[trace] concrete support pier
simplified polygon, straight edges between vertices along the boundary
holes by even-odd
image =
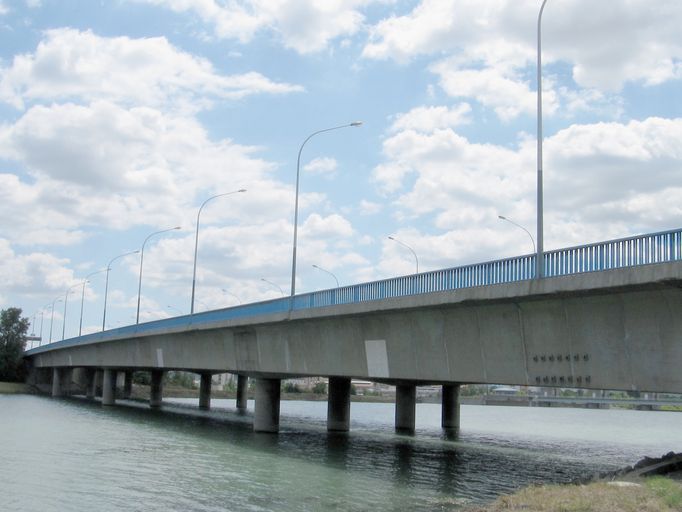
[[[103,372],[102,405],[115,405],[116,393],[116,387],[117,371],[110,369],[105,368]]]
[[[131,398],[132,394],[133,372],[134,371],[128,370],[124,372],[124,378],[123,393],[122,398],[127,400]]]
[[[349,431],[350,417],[350,401],[351,379],[342,377],[330,377],[328,381],[329,385],[328,392],[327,430],[345,432]]]
[[[414,433],[415,429],[416,392],[416,386],[411,384],[397,384],[396,389],[395,416],[395,427],[396,431],[404,433]]]
[[[51,397],[60,397],[64,395],[64,373],[62,368],[53,367],[53,371],[52,382],[52,386]]]
[[[200,376],[199,404],[199,408],[203,410],[210,410],[211,390],[211,385],[212,375],[209,373],[201,373]]]
[[[244,375],[237,375],[237,383],[236,402],[236,406],[239,411],[246,411],[247,407],[248,376]]]
[[[86,398],[90,400],[94,400],[96,392],[96,371],[89,367],[86,371]]]
[[[280,400],[280,387],[281,383],[280,379],[268,379],[258,378],[256,382],[255,411],[254,416],[254,432],[278,433],[279,428]]]
[[[162,403],[162,390],[163,370],[152,370],[151,374],[150,395],[149,404],[151,408],[160,408]]]
[[[102,396],[103,380],[103,370],[99,369],[95,371],[95,396]]]
[[[443,429],[454,435],[458,435],[460,427],[460,402],[459,398],[460,386],[459,384],[448,384],[442,386],[442,419],[441,424]]]

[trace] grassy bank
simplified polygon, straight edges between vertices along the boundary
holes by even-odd
[[[585,485],[557,485],[533,486],[523,489],[512,495],[499,497],[496,501],[487,506],[470,509],[468,512],[511,512],[515,511],[534,512],[671,512],[682,511],[682,483],[663,476],[656,476],[644,479],[637,483],[627,482],[598,482]]]
[[[28,387],[24,383],[4,382],[0,382],[0,394],[11,394],[28,393],[29,391]]]

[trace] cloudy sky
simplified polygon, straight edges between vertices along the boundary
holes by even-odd
[[[296,158],[300,145],[312,132],[361,120],[365,125],[319,134],[307,143],[302,156],[297,292],[332,288],[334,279],[313,264],[335,273],[342,285],[414,272],[414,258],[406,248],[388,239],[390,235],[415,248],[423,271],[532,252],[528,234],[497,217],[501,213],[535,234],[536,28],[539,0],[0,0],[0,307],[19,306],[36,324],[48,338],[51,306],[56,298],[52,339],[61,339],[65,296],[67,300],[66,337],[77,335],[83,279],[117,256],[140,249],[148,234],[181,225],[181,229],[154,236],[145,246],[141,321],[189,312],[196,217],[199,206],[211,195],[247,189],[209,202],[201,216],[196,297],[197,311],[276,297],[290,288]],[[548,0],[543,21],[545,152],[545,249],[550,249],[682,226],[682,1],[672,0]],[[107,328],[135,322],[139,265],[138,254],[115,260],[109,278]],[[85,287],[83,331],[101,330],[105,273],[97,273]]]

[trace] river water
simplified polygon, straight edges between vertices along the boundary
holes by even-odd
[[[0,511],[13,511],[279,511],[456,511],[469,504],[484,502],[534,482],[562,482],[631,464],[646,455],[659,456],[669,451],[682,451],[682,413],[640,411],[478,406],[461,406],[461,437],[455,441],[442,438],[439,404],[417,404],[417,434],[412,437],[393,433],[393,404],[352,403],[351,433],[331,435],[325,431],[326,402],[281,402],[281,434],[254,434],[251,427],[253,402],[245,416],[236,411],[234,400],[212,400],[213,411],[205,413],[196,410],[197,400],[167,400],[162,411],[150,411],[145,404],[121,401],[111,408],[77,398],[61,399],[24,395],[0,395]]]

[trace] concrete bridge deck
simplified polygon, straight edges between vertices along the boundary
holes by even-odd
[[[396,427],[414,429],[415,386],[419,384],[443,384],[443,425],[457,428],[458,386],[462,383],[492,383],[682,393],[682,316],[682,232],[675,231],[563,250],[561,258],[548,252],[546,269],[559,275],[540,279],[527,279],[533,268],[532,256],[421,274],[238,307],[135,325],[57,342],[26,352],[35,368],[54,369],[53,382],[61,382],[63,369],[80,368],[104,370],[104,404],[113,401],[111,387],[117,371],[152,371],[153,403],[160,402],[161,375],[168,370],[186,370],[202,374],[202,396],[210,392],[210,373],[235,372],[245,387],[246,376],[257,379],[255,428],[259,430],[277,430],[280,379],[293,377],[320,376],[330,377],[330,429],[348,429],[350,378],[396,383]],[[587,271],[578,272],[587,260]]]

